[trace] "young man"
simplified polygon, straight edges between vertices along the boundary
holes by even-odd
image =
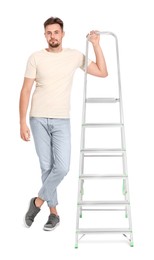
[[[47,222],[44,226],[44,230],[52,230],[59,224],[60,220],[57,212],[56,205],[58,204],[57,197],[57,187],[69,171],[71,146],[70,143],[70,126],[69,111],[70,97],[73,75],[77,68],[84,70],[85,64],[85,56],[79,51],[72,49],[62,48],[62,41],[65,34],[63,30],[63,21],[56,17],[51,17],[44,22],[45,37],[48,44],[48,48],[39,51],[32,54],[28,60],[23,85],[20,96],[20,130],[21,138],[25,141],[30,141],[30,131],[26,122],[26,118],[30,95],[34,81],[36,82],[36,87],[32,97],[30,113],[30,124],[34,140],[36,151],[39,158],[40,166],[42,174],[42,186],[38,194],[38,196],[31,199],[29,208],[26,214],[25,219],[26,225],[30,227],[44,202],[46,201],[50,211],[50,214]],[[96,58],[96,62],[88,61],[87,73],[100,77],[107,77],[107,72],[106,63],[99,43],[100,37],[95,31],[91,31],[88,35],[88,39],[92,44]]]

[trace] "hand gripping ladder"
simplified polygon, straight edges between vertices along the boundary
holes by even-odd
[[[76,226],[75,244],[75,248],[78,248],[78,243],[83,236],[89,234],[96,234],[109,233],[122,234],[128,238],[129,243],[132,248],[133,246],[133,236],[132,229],[131,212],[129,194],[129,189],[127,167],[126,149],[125,140],[124,122],[122,100],[120,73],[119,59],[118,42],[117,38],[115,34],[111,32],[98,32],[99,34],[104,36],[109,35],[109,37],[114,37],[115,42],[116,58],[118,94],[117,98],[106,98],[102,97],[94,98],[87,98],[87,75],[88,53],[88,38],[86,41],[86,66],[84,80],[84,86],[83,103],[82,116],[81,139],[81,148],[80,153],[79,172],[78,195],[77,207]],[[122,186],[123,192],[122,197],[124,197],[124,200],[112,201],[114,200],[104,201],[83,201],[83,191],[84,181],[87,181],[89,179],[93,180],[98,178],[100,182],[106,179],[110,180],[121,179],[122,181]],[[86,228],[80,227],[80,223],[83,219],[82,216],[82,211],[94,211],[94,210],[111,212],[124,210],[127,223],[127,228]],[[85,134],[87,128],[103,128],[106,127],[113,128],[118,127],[120,131],[121,147],[116,149],[96,148],[85,148]],[[88,103],[109,103],[109,105],[112,103],[116,103],[119,102],[119,108],[118,110],[120,122],[116,123],[86,123],[86,109]],[[122,174],[95,174],[88,174],[84,173],[84,160],[88,157],[114,157],[116,158],[121,157],[122,165]],[[116,207],[120,207],[119,209]],[[106,209],[103,208],[106,207]]]

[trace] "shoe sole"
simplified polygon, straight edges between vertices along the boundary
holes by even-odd
[[[55,226],[55,227],[52,228],[44,227],[43,228],[44,231],[52,231],[59,225],[61,224],[59,223],[58,222]]]
[[[26,228],[30,228],[32,226],[28,226],[25,220],[25,216],[23,221],[24,223],[24,225]]]

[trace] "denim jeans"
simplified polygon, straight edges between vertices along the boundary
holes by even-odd
[[[58,204],[57,195],[57,187],[60,183],[64,177],[68,173],[70,164],[71,145],[70,124],[70,118],[63,119],[47,118],[30,117],[30,124],[33,136],[36,151],[39,158],[40,166],[42,174],[42,186],[38,194],[38,195],[42,200],[47,201],[48,207],[54,207]]]

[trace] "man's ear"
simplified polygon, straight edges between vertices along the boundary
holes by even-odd
[[[63,38],[65,36],[65,32],[63,30]]]

